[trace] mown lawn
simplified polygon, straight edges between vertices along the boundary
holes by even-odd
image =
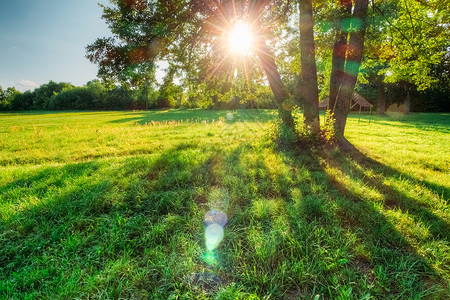
[[[378,299],[450,299],[450,114],[418,114],[380,117],[351,115],[347,127],[347,137],[359,149],[345,154],[335,149],[282,149],[274,147],[267,139],[268,121],[275,118],[275,111],[232,111],[173,110],[141,112],[89,112],[0,114],[0,299],[120,299]],[[228,215],[223,239],[213,251],[208,250],[204,232],[212,213],[220,210]]]

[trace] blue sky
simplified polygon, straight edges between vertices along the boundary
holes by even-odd
[[[51,80],[69,82],[75,85],[82,85],[96,77],[97,67],[89,62],[85,57],[85,46],[93,42],[97,38],[110,35],[106,24],[100,19],[102,12],[101,8],[97,5],[98,0],[78,0],[74,1],[62,0],[0,0],[0,84],[4,89],[14,85],[19,91],[32,90],[38,86]]]

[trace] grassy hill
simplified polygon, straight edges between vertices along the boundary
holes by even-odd
[[[147,298],[152,299],[352,299],[409,298],[442,299],[450,297],[450,114],[420,114],[381,117],[350,115],[347,127],[347,137],[359,149],[345,154],[335,149],[279,149],[267,140],[268,121],[276,117],[272,110],[246,111],[171,110],[142,112],[73,112],[61,113],[39,112],[0,115],[0,299],[68,298],[117,299]],[[226,226],[207,231],[211,214],[226,213]]]

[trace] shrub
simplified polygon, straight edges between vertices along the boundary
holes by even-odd
[[[305,124],[303,115],[298,107],[294,107],[292,114],[294,120],[295,128],[294,130],[286,125],[279,119],[269,122],[267,133],[268,140],[273,143],[284,148],[297,144],[304,146],[311,147],[334,144],[336,140],[335,120],[330,111],[326,112],[324,123],[321,125],[319,134],[313,133],[310,127]]]
[[[11,110],[28,110],[32,108],[34,96],[34,92],[27,91],[22,94],[17,94],[11,99],[10,106]]]
[[[74,109],[78,110],[95,109],[99,108],[96,102],[96,98],[94,93],[85,87],[75,87],[77,88],[67,89],[57,94],[52,96],[45,104],[44,108],[51,110],[59,110]]]
[[[297,141],[297,136],[293,129],[284,124],[281,119],[276,119],[268,123],[267,135],[268,141],[282,148],[287,148],[293,146]]]
[[[329,110],[327,110],[325,116],[324,123],[321,125],[320,130],[320,137],[323,142],[327,144],[334,144],[336,141],[336,131],[334,114]]]
[[[33,95],[34,93],[33,103],[30,109],[35,109],[37,110],[44,109],[48,106],[47,102],[51,99],[50,98],[66,89],[74,88],[71,84],[62,82],[58,83],[53,81],[49,81],[49,83],[43,84],[38,88],[34,90]]]
[[[312,131],[310,127],[305,124],[305,120],[303,114],[300,109],[299,107],[295,106],[292,111],[292,115],[294,120],[295,126],[295,131],[297,135],[298,141],[302,144],[308,145],[311,144],[317,144],[319,141],[319,137],[315,134]]]
[[[107,91],[106,94],[106,101],[105,101],[108,109],[128,109],[132,108],[133,103],[133,99],[130,94],[125,88],[121,87],[116,87],[115,89]]]

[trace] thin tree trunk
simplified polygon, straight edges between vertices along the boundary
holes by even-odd
[[[288,94],[284,85],[282,81],[276,65],[274,56],[263,40],[259,40],[258,47],[257,55],[261,62],[263,68],[268,80],[275,99],[276,104],[278,108],[280,116],[285,125],[289,127],[294,128],[294,122],[290,108],[284,105],[284,101],[288,98]]]
[[[347,56],[345,68],[345,72],[342,83],[337,96],[335,110],[335,123],[337,132],[339,139],[345,140],[344,135],[345,127],[350,107],[351,99],[354,92],[354,88],[356,84],[358,74],[361,63],[363,51],[366,23],[366,17],[368,6],[368,0],[356,0],[354,9],[353,10],[353,19],[362,21],[355,24],[360,24],[360,30],[351,33],[349,41],[349,49],[347,52]]]
[[[407,83],[405,81],[403,84],[404,89],[406,93],[406,97],[404,105],[404,113],[405,115],[410,114],[410,110],[411,102],[409,88]]]
[[[144,83],[143,88],[141,94],[142,92],[144,96],[145,108],[147,110],[149,109],[149,105],[148,92],[148,83]]]
[[[381,79],[379,83],[378,88],[379,94],[378,92],[377,109],[377,113],[381,115],[382,115],[385,113],[386,107],[386,94],[383,80]]]
[[[318,133],[320,129],[318,92],[317,73],[315,55],[314,32],[313,33],[314,22],[312,12],[312,4],[311,0],[300,0],[299,4],[300,16],[300,42],[301,64],[301,81],[299,87],[302,100],[304,104],[304,110],[305,124],[311,128],[312,132]]]
[[[347,43],[348,33],[344,31],[340,27],[337,29],[335,42],[333,47],[332,62],[332,67],[330,79],[329,104],[328,106],[330,111],[333,113],[335,108],[336,99],[342,80],[344,72]],[[346,18],[350,18],[352,6],[352,1],[344,0],[340,0],[340,8],[341,16],[340,21]]]
[[[212,96],[213,107],[214,109],[218,109],[219,107],[218,99],[218,95],[217,94]]]
[[[330,83],[329,100],[328,109],[333,113],[335,108],[337,93],[338,95],[339,88],[342,82],[342,78],[344,73],[345,61],[345,55],[347,43],[347,33],[338,32],[336,36],[336,41],[333,47],[332,65],[332,69],[330,79]]]

